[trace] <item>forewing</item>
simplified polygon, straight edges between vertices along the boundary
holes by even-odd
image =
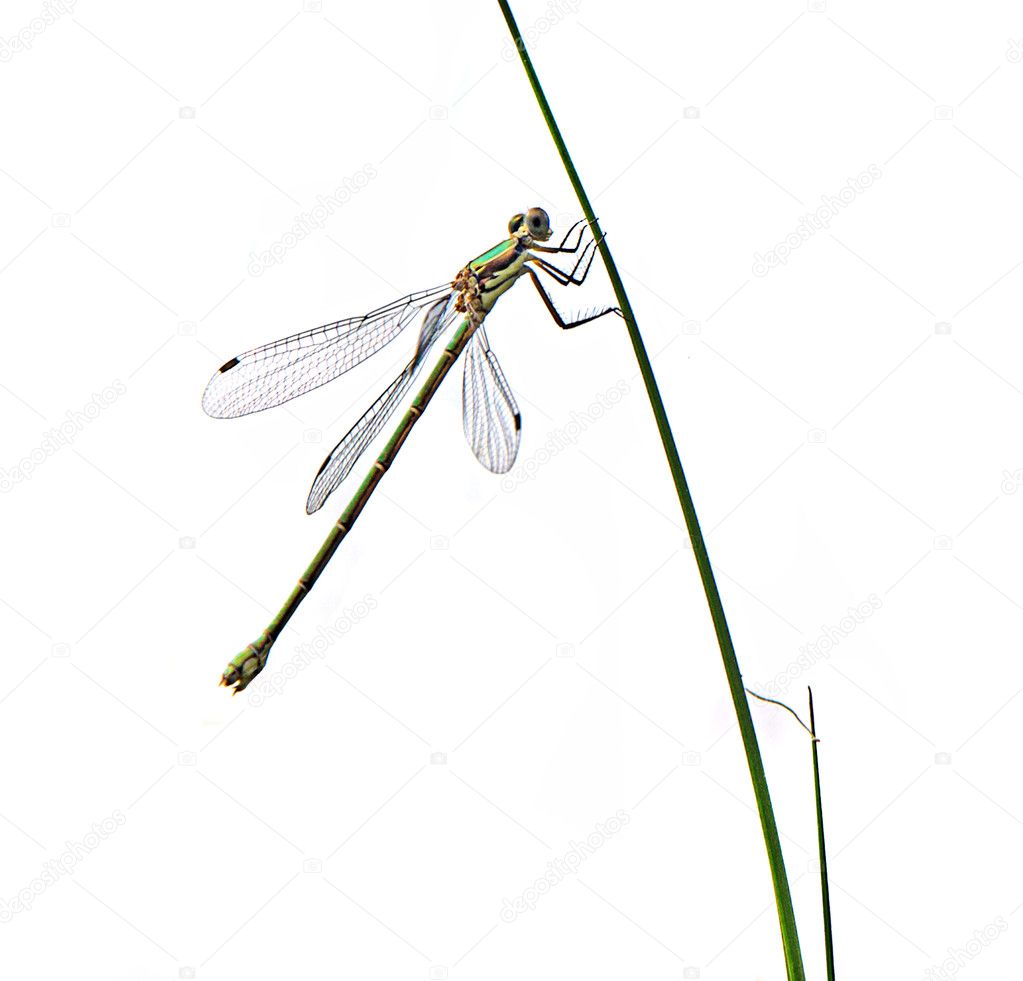
[[[521,430],[521,422],[519,410],[499,363],[489,347],[485,334],[481,327],[474,336],[467,349],[463,380],[463,424],[466,438],[475,456],[484,467],[495,473],[505,473],[511,469],[517,456]]]
[[[211,416],[219,418],[236,417],[276,406],[331,381],[378,351],[397,336],[425,308],[451,293],[450,283],[433,289],[412,294],[360,317],[338,321],[264,345],[233,358],[222,366],[209,382],[202,399],[203,409]]]
[[[455,318],[455,294],[436,301],[426,314],[414,357],[398,376],[381,394],[336,446],[318,471],[308,496],[306,508],[308,514],[316,512],[331,494],[349,474],[359,458],[401,402],[419,371],[434,343]]]

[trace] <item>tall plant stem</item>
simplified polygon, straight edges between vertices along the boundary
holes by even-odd
[[[678,496],[709,607],[746,755],[769,860],[789,981],[805,981],[795,919],[782,851],[763,764],[737,660],[719,593],[693,501],[648,355],[626,292],[606,241],[602,236],[591,205],[535,71],[507,0],[498,1],[533,91],[585,216],[592,230],[624,318],[652,409]]]

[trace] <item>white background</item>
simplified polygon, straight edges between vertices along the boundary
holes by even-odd
[[[439,283],[502,236],[510,214],[538,203],[563,226],[579,211],[494,4],[132,4],[83,0],[37,34],[40,2],[6,2],[0,36],[32,39],[0,63],[0,282],[5,348],[0,370],[2,690],[0,694],[0,899],[8,904],[72,848],[68,870],[0,924],[3,975],[16,979],[443,978],[783,978],[769,874],[741,746],[698,576],[623,323],[614,318],[561,334],[527,285],[503,298],[487,328],[524,413],[520,466],[508,484],[478,467],[462,438],[456,371],[276,650],[263,679],[279,686],[269,698],[232,697],[215,685],[225,662],[264,628],[345,504],[347,487],[310,519],[302,503],[321,458],[410,353],[411,334],[346,378],[277,411],[224,423],[203,416],[199,398],[214,368],[239,351]],[[747,682],[805,707],[805,685],[816,691],[839,977],[900,978],[948,977],[1008,978],[1023,956],[1023,793],[1019,784],[1023,365],[1020,316],[1023,24],[1016,4],[736,4],[584,3],[574,8],[518,0],[516,14],[633,299],[689,476]],[[808,738],[784,711],[754,703],[811,978],[824,976]],[[871,165],[881,175],[765,276],[752,265]],[[346,179],[366,185],[258,277],[250,263]],[[510,924],[500,911],[571,851],[586,859]],[[348,632],[300,671],[283,667],[336,624]],[[629,822],[590,855],[575,846],[621,808]],[[55,450],[46,435],[70,415],[71,441]],[[798,660],[822,636],[829,652]],[[80,842],[107,818],[113,833]],[[597,299],[611,297],[598,265]]]

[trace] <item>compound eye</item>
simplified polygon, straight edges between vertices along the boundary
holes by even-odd
[[[548,215],[543,209],[537,208],[532,208],[528,213],[528,226],[534,235],[541,236],[548,232],[550,228]]]

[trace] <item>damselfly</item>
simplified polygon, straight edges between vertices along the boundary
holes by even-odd
[[[276,406],[331,381],[383,348],[422,314],[422,324],[413,357],[331,452],[314,479],[306,504],[307,513],[315,513],[345,478],[404,398],[437,340],[461,317],[460,323],[369,472],[278,614],[257,640],[235,657],[224,671],[220,682],[239,693],[264,667],[273,644],[340,545],[455,361],[468,346],[463,379],[463,426],[470,447],[481,464],[494,473],[505,473],[513,466],[520,440],[520,413],[508,384],[481,326],[499,297],[523,275],[529,275],[555,322],[564,330],[620,310],[610,306],[565,321],[539,278],[540,271],[562,286],[583,284],[592,264],[597,244],[592,238],[583,248],[584,222],[575,223],[557,247],[544,245],[553,236],[546,211],[536,207],[509,220],[509,237],[467,264],[450,283],[410,295],[362,316],[339,321],[258,347],[226,362],[209,382],[203,397],[203,409],[214,418],[236,417]],[[539,253],[577,255],[572,271],[565,271]]]

